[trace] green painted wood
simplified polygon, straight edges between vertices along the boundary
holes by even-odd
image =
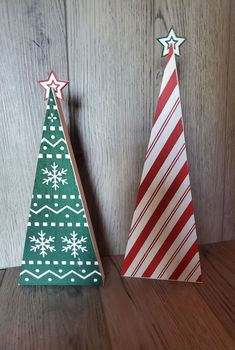
[[[64,124],[61,106],[50,88],[40,147],[30,210],[23,257],[19,281],[19,285],[98,285],[103,284],[101,263],[92,231],[90,220],[77,170],[73,163],[73,155]]]

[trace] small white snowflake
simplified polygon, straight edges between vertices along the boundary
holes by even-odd
[[[51,113],[48,117],[48,119],[53,123],[55,119],[56,121],[57,117],[52,114],[54,113]]]
[[[67,179],[62,177],[67,174],[67,169],[62,168],[61,170],[58,170],[58,165],[55,164],[55,161],[51,166],[51,171],[48,170],[48,168],[42,169],[43,175],[45,175],[48,177],[43,179],[43,184],[49,185],[47,184],[51,183],[52,185],[52,189],[53,187],[56,191],[59,187],[59,184],[66,185],[64,184],[68,184]]]
[[[79,235],[74,230],[73,233],[70,233],[71,238],[66,237],[68,236],[62,237],[61,238],[63,243],[67,243],[65,244],[67,245],[62,247],[62,251],[65,251],[66,253],[69,251],[71,251],[71,255],[75,258],[79,255],[79,251],[83,252],[87,252],[87,248],[85,245],[87,238],[82,236],[80,239],[76,237]]]
[[[50,243],[54,243],[55,237],[49,236],[49,238],[47,238],[45,237],[46,233],[41,230],[38,234],[39,237],[37,238],[34,236],[30,236],[30,242],[35,244],[33,245],[31,245],[31,251],[36,252],[38,249],[40,252],[40,256],[41,254],[44,258],[47,254],[47,250],[49,250],[51,252],[55,251],[55,247],[50,245],[52,244]]]

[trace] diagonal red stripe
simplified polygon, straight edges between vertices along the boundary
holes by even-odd
[[[187,241],[190,237],[193,232],[194,232],[195,228],[195,222],[180,244],[170,258],[158,276],[158,278],[161,278],[169,267],[177,255],[186,243]]]
[[[199,260],[196,264],[185,279],[185,281],[188,281],[192,276],[200,265],[200,261]]]
[[[180,157],[185,149],[185,144],[183,144],[165,173],[158,185],[152,194],[150,198],[143,209],[142,210],[139,216],[133,224],[130,230],[129,238],[131,236],[135,229],[138,225],[145,213],[154,199],[161,187],[163,185],[169,174]]]
[[[202,282],[202,275],[200,275],[197,280],[196,282]]]
[[[154,246],[158,240],[164,230],[170,221],[181,204],[184,200],[190,190],[190,185],[189,185],[182,195],[177,203],[167,218],[159,231],[154,238],[154,239],[151,244],[148,248],[145,253],[142,257],[132,274],[133,275],[135,275],[144,261],[147,257]]]
[[[142,231],[129,252],[124,260],[121,273],[123,276],[127,270],[145,241],[149,235],[159,219],[165,210],[171,200],[174,196],[183,181],[188,174],[188,166],[186,161],[183,166],[175,178],[171,185],[167,191],[159,204],[153,213],[151,217]]]
[[[160,152],[149,171],[140,185],[136,201],[136,209],[139,204],[145,193],[155,177],[165,160],[168,155],[172,149],[183,131],[182,120],[183,119],[180,119]]]
[[[166,239],[161,247],[155,255],[151,262],[145,271],[143,275],[143,277],[150,277],[153,273],[170,247],[173,243],[182,230],[185,225],[193,214],[193,209],[192,202],[190,202],[190,203],[183,213],[174,227]]]
[[[180,103],[180,98],[178,97],[174,104],[172,108],[165,119],[165,120],[161,127],[159,131],[156,135],[150,146],[148,147],[147,152],[145,159],[147,159],[151,153],[155,145],[159,139],[161,135],[165,129],[167,125],[171,119],[178,106]]]
[[[174,70],[166,85],[161,94],[159,97],[155,114],[153,124],[154,124],[164,108],[168,100],[171,95],[177,84],[177,75],[176,70]],[[166,74],[165,72],[164,74]]]
[[[183,258],[169,278],[170,279],[177,280],[181,274],[185,269],[190,262],[194,256],[198,251],[198,244],[197,240],[196,240]]]

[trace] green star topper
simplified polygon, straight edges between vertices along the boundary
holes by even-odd
[[[175,32],[173,27],[170,29],[167,36],[166,37],[162,37],[156,38],[163,47],[162,52],[162,57],[167,55],[169,51],[171,45],[173,45],[174,53],[178,56],[180,56],[180,46],[185,42],[186,38],[177,36]]]

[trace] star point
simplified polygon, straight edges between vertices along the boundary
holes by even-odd
[[[45,90],[45,92],[44,99],[47,100],[49,96],[50,89],[51,87],[54,91],[56,96],[61,99],[64,100],[63,92],[61,91],[65,88],[64,87],[70,82],[66,80],[59,80],[56,75],[53,69],[52,69],[49,75],[47,80],[39,80],[38,82]]]
[[[180,46],[185,42],[186,38],[178,36],[176,34],[173,27],[171,27],[166,37],[161,37],[156,39],[160,42],[159,43],[163,46],[162,52],[162,56],[164,56],[168,55],[171,45],[175,54],[175,55],[180,56]]]

